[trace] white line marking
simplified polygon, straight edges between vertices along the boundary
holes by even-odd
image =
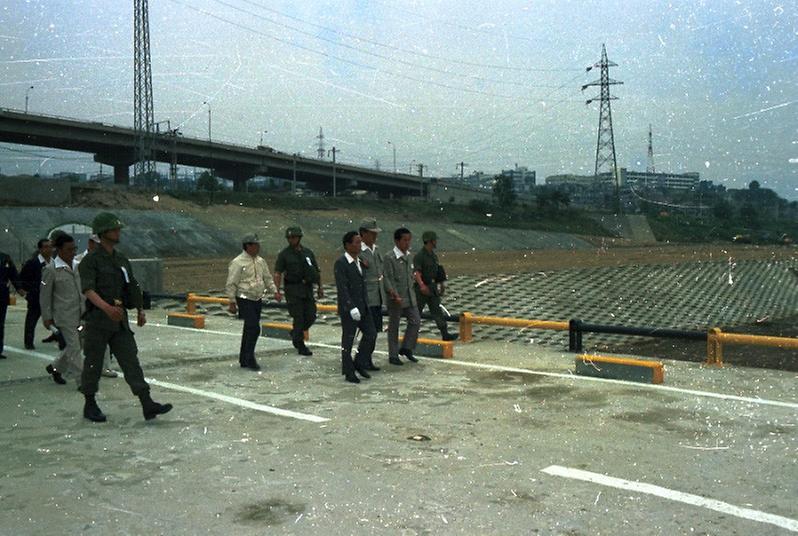
[[[652,495],[666,499],[702,507],[729,515],[763,523],[771,524],[793,532],[798,532],[798,520],[747,508],[740,507],[724,502],[692,494],[677,491],[655,485],[625,480],[587,471],[554,465],[541,470],[541,471],[550,475],[574,479],[593,483],[614,488]]]
[[[754,404],[788,408],[793,409],[798,409],[798,403],[789,402],[753,397],[747,397],[706,391],[687,389],[656,384],[649,384],[627,381],[576,375],[569,373],[546,372],[514,367],[467,362],[451,359],[432,358],[417,356],[419,358],[444,365],[448,364],[490,370],[511,372],[572,380],[613,384],[645,389],[671,392],[696,396],[736,401]],[[203,330],[153,323],[148,323],[148,325],[173,329],[187,330],[199,333],[204,332],[240,337],[239,334],[227,332]],[[340,351],[340,346],[322,343],[308,342],[308,346],[313,346],[332,349]],[[374,353],[388,355],[385,351],[374,350]]]
[[[322,417],[293,411],[256,403],[239,398],[193,388],[149,378],[145,380],[153,385],[159,386],[167,389],[171,389],[226,402],[243,407],[277,415],[317,423],[327,422],[329,419]]]
[[[286,417],[318,423],[326,422],[330,420],[323,417],[283,409],[253,402],[243,399],[217,393],[184,386],[151,378],[144,378],[148,383],[168,389],[184,392],[229,403],[242,407],[276,415]],[[56,356],[46,354],[34,351],[24,350],[8,346],[6,347],[9,351],[20,354],[32,356],[49,362],[53,361]]]

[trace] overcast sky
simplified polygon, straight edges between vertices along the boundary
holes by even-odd
[[[597,79],[599,72],[584,69],[599,60],[602,42],[606,44],[610,59],[619,64],[609,75],[625,84],[613,87],[613,117],[619,166],[645,170],[648,125],[652,123],[657,171],[694,172],[733,188],[755,179],[789,197],[798,198],[798,14],[795,1],[509,1],[389,1],[150,0],[150,25],[156,121],[169,119],[188,136],[207,137],[207,100],[212,104],[213,138],[254,146],[265,129],[264,144],[286,151],[314,156],[319,126],[324,128],[327,147],[337,146],[340,161],[392,169],[392,141],[401,172],[414,161],[428,165],[427,175],[450,176],[462,160],[467,170],[492,173],[518,164],[538,171],[538,182],[555,173],[593,173],[599,105],[585,106],[585,99],[598,95],[598,87],[580,91],[582,85]],[[28,86],[30,111],[125,125],[133,124],[133,0],[5,0],[0,7],[0,107],[23,109]],[[90,156],[0,145],[2,173],[79,169],[97,172]],[[43,163],[46,155],[61,155]]]

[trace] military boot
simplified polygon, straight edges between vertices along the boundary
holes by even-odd
[[[170,404],[160,404],[152,400],[148,392],[143,394],[139,395],[145,420],[149,420],[154,419],[157,415],[164,414],[170,411],[174,407]]]
[[[94,395],[84,395],[85,401],[83,412],[83,417],[93,422],[106,422],[106,417],[98,406]]]

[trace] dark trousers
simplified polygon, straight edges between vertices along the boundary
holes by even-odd
[[[0,289],[0,353],[1,355],[4,347],[4,328],[7,311],[9,300],[9,294],[7,289]]]
[[[116,359],[133,394],[139,396],[149,392],[149,386],[145,380],[137,355],[137,347],[133,333],[127,326],[127,318],[123,318],[123,327],[115,331],[99,329],[89,324],[84,331],[84,359],[80,391],[86,395],[94,395],[98,390],[106,349],[109,345],[111,351]]]
[[[354,364],[351,354],[352,348],[358,327],[362,334],[358,347],[356,358],[356,363],[359,368],[364,368],[370,364],[376,341],[376,333],[371,315],[362,311],[362,317],[359,322],[355,322],[347,311],[340,315],[342,330],[342,371],[346,374],[354,373]]]
[[[245,366],[255,361],[255,350],[256,344],[261,333],[261,326],[262,300],[255,301],[237,297],[236,301],[238,309],[239,318],[244,321],[239,357],[240,364]]]
[[[317,311],[315,301],[311,298],[299,298],[288,301],[288,311],[293,320],[293,324],[291,334],[293,346],[297,348],[304,346],[304,331],[309,329],[315,323]]]
[[[431,314],[438,329],[442,335],[448,334],[448,328],[446,320],[443,317],[443,313],[440,306],[440,297],[437,295],[424,296],[420,291],[421,290],[416,289],[416,294],[418,306],[419,314],[421,314],[425,305],[429,307],[430,314]]]
[[[379,334],[383,329],[383,323],[382,306],[370,306],[369,310],[376,333]]]
[[[27,310],[24,329],[24,343],[27,348],[34,345],[35,328],[41,316],[41,311],[38,293],[35,298],[27,299]]]

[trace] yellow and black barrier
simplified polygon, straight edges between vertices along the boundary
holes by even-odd
[[[459,341],[464,342],[471,342],[473,339],[473,324],[492,325],[528,329],[552,330],[565,331],[569,330],[569,323],[564,321],[555,321],[498,317],[475,315],[466,311],[459,316]]]
[[[707,340],[707,355],[706,364],[710,365],[723,366],[723,346],[729,344],[746,345],[750,345],[790,349],[798,349],[798,338],[753,335],[736,333],[725,333],[719,328],[711,328],[708,333]]]
[[[204,329],[205,325],[205,316],[199,314],[175,312],[171,312],[167,314],[167,324],[184,327],[189,327],[199,329]]]
[[[272,322],[261,323],[261,336],[270,338],[274,338],[291,340],[291,331],[293,328],[292,324],[288,323]],[[304,340],[309,341],[309,330],[304,330]]]
[[[639,359],[583,354],[576,357],[575,362],[575,374],[580,375],[645,383],[660,384],[664,382],[664,365],[660,362]]]

